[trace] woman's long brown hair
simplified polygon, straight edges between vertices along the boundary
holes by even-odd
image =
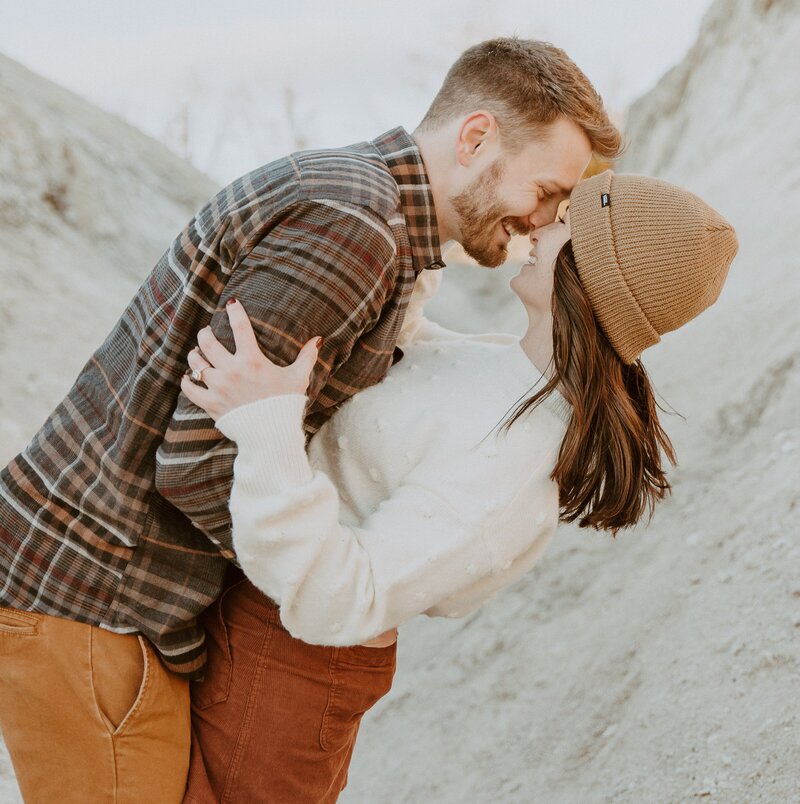
[[[654,505],[671,491],[662,463],[662,451],[674,466],[674,449],[658,418],[655,397],[645,368],[639,359],[629,365],[623,363],[601,330],[579,280],[571,245],[569,240],[558,254],[554,270],[553,311],[553,373],[547,384],[537,393],[519,404],[505,424],[506,429],[557,388],[571,406],[572,411],[551,478],[559,485],[560,519],[567,522],[578,520],[579,526],[610,530],[614,535],[620,529],[636,524],[644,515],[652,516]]]

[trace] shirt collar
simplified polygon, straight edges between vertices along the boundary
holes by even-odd
[[[438,226],[431,188],[419,148],[403,127],[397,127],[377,137],[371,142],[385,161],[399,188],[402,208],[408,231],[414,269],[417,274],[424,269],[437,269],[446,266],[442,259],[438,230]]]

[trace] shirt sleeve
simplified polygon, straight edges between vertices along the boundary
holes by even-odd
[[[282,622],[291,634],[309,643],[339,645],[360,644],[462,592],[482,579],[497,576],[496,586],[518,557],[542,552],[557,523],[557,490],[548,476],[552,450],[531,460],[526,475],[502,466],[502,455],[496,456],[489,474],[485,455],[478,453],[454,455],[444,464],[435,449],[373,513],[355,525],[341,523],[338,492],[327,475],[312,469],[305,452],[301,423],[305,397],[287,394],[237,408],[219,419],[218,426],[239,445],[231,497],[234,542],[241,567],[255,585],[279,604]],[[524,517],[540,503],[547,516]]]
[[[217,338],[230,350],[235,349],[224,302],[235,295],[242,303],[251,320],[262,351],[281,366],[293,361],[302,345],[317,334],[326,340],[307,392],[312,401],[323,395],[330,375],[348,358],[358,338],[378,320],[382,307],[393,291],[397,270],[396,249],[389,225],[368,209],[340,204],[333,207],[320,202],[304,202],[297,205],[257,243],[231,274],[210,324]],[[202,530],[228,559],[235,559],[228,505],[236,447],[221,434],[210,418],[181,392],[176,409],[156,454],[156,487],[159,493],[189,518],[194,526]],[[269,452],[261,458],[269,462]]]

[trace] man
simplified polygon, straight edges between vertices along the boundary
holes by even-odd
[[[413,136],[401,128],[345,149],[299,153],[259,168],[226,187],[197,214],[163,256],[66,396],[31,442],[0,474],[0,564],[4,571],[0,616],[0,723],[26,800],[176,802],[183,794],[188,754],[188,679],[202,678],[206,656],[204,633],[196,619],[219,597],[234,561],[227,507],[235,449],[178,389],[199,329],[208,325],[232,347],[224,304],[236,296],[244,302],[265,354],[285,365],[314,333],[326,339],[308,391],[307,431],[312,435],[342,401],[382,378],[396,355],[395,343],[417,275],[443,267],[439,244],[455,239],[479,262],[491,268],[503,262],[510,236],[550,222],[595,153],[613,159],[621,140],[588,80],[561,50],[540,42],[500,38],[475,46],[460,56]],[[205,789],[189,795],[240,801],[299,800],[297,790],[310,797],[306,769],[315,765],[315,790],[337,795],[345,779],[356,729],[327,729],[342,735],[335,762],[326,746],[286,745],[291,766],[276,769],[281,778],[247,778],[248,757],[258,758],[258,734],[242,728],[253,719],[254,696],[244,697],[240,711],[227,702],[230,676],[215,674],[214,685],[199,685],[203,706],[225,705],[229,756],[192,759],[210,764]],[[270,603],[240,578],[237,586],[257,612]],[[263,644],[257,615],[251,642]],[[224,611],[216,605],[209,614],[222,620]],[[257,680],[260,667],[255,659],[249,672]],[[312,652],[325,646],[296,646]],[[230,643],[220,653],[230,659]]]

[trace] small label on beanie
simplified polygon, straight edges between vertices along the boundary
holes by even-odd
[[[610,206],[610,195],[607,193],[602,193],[601,196],[601,207],[606,207]]]

